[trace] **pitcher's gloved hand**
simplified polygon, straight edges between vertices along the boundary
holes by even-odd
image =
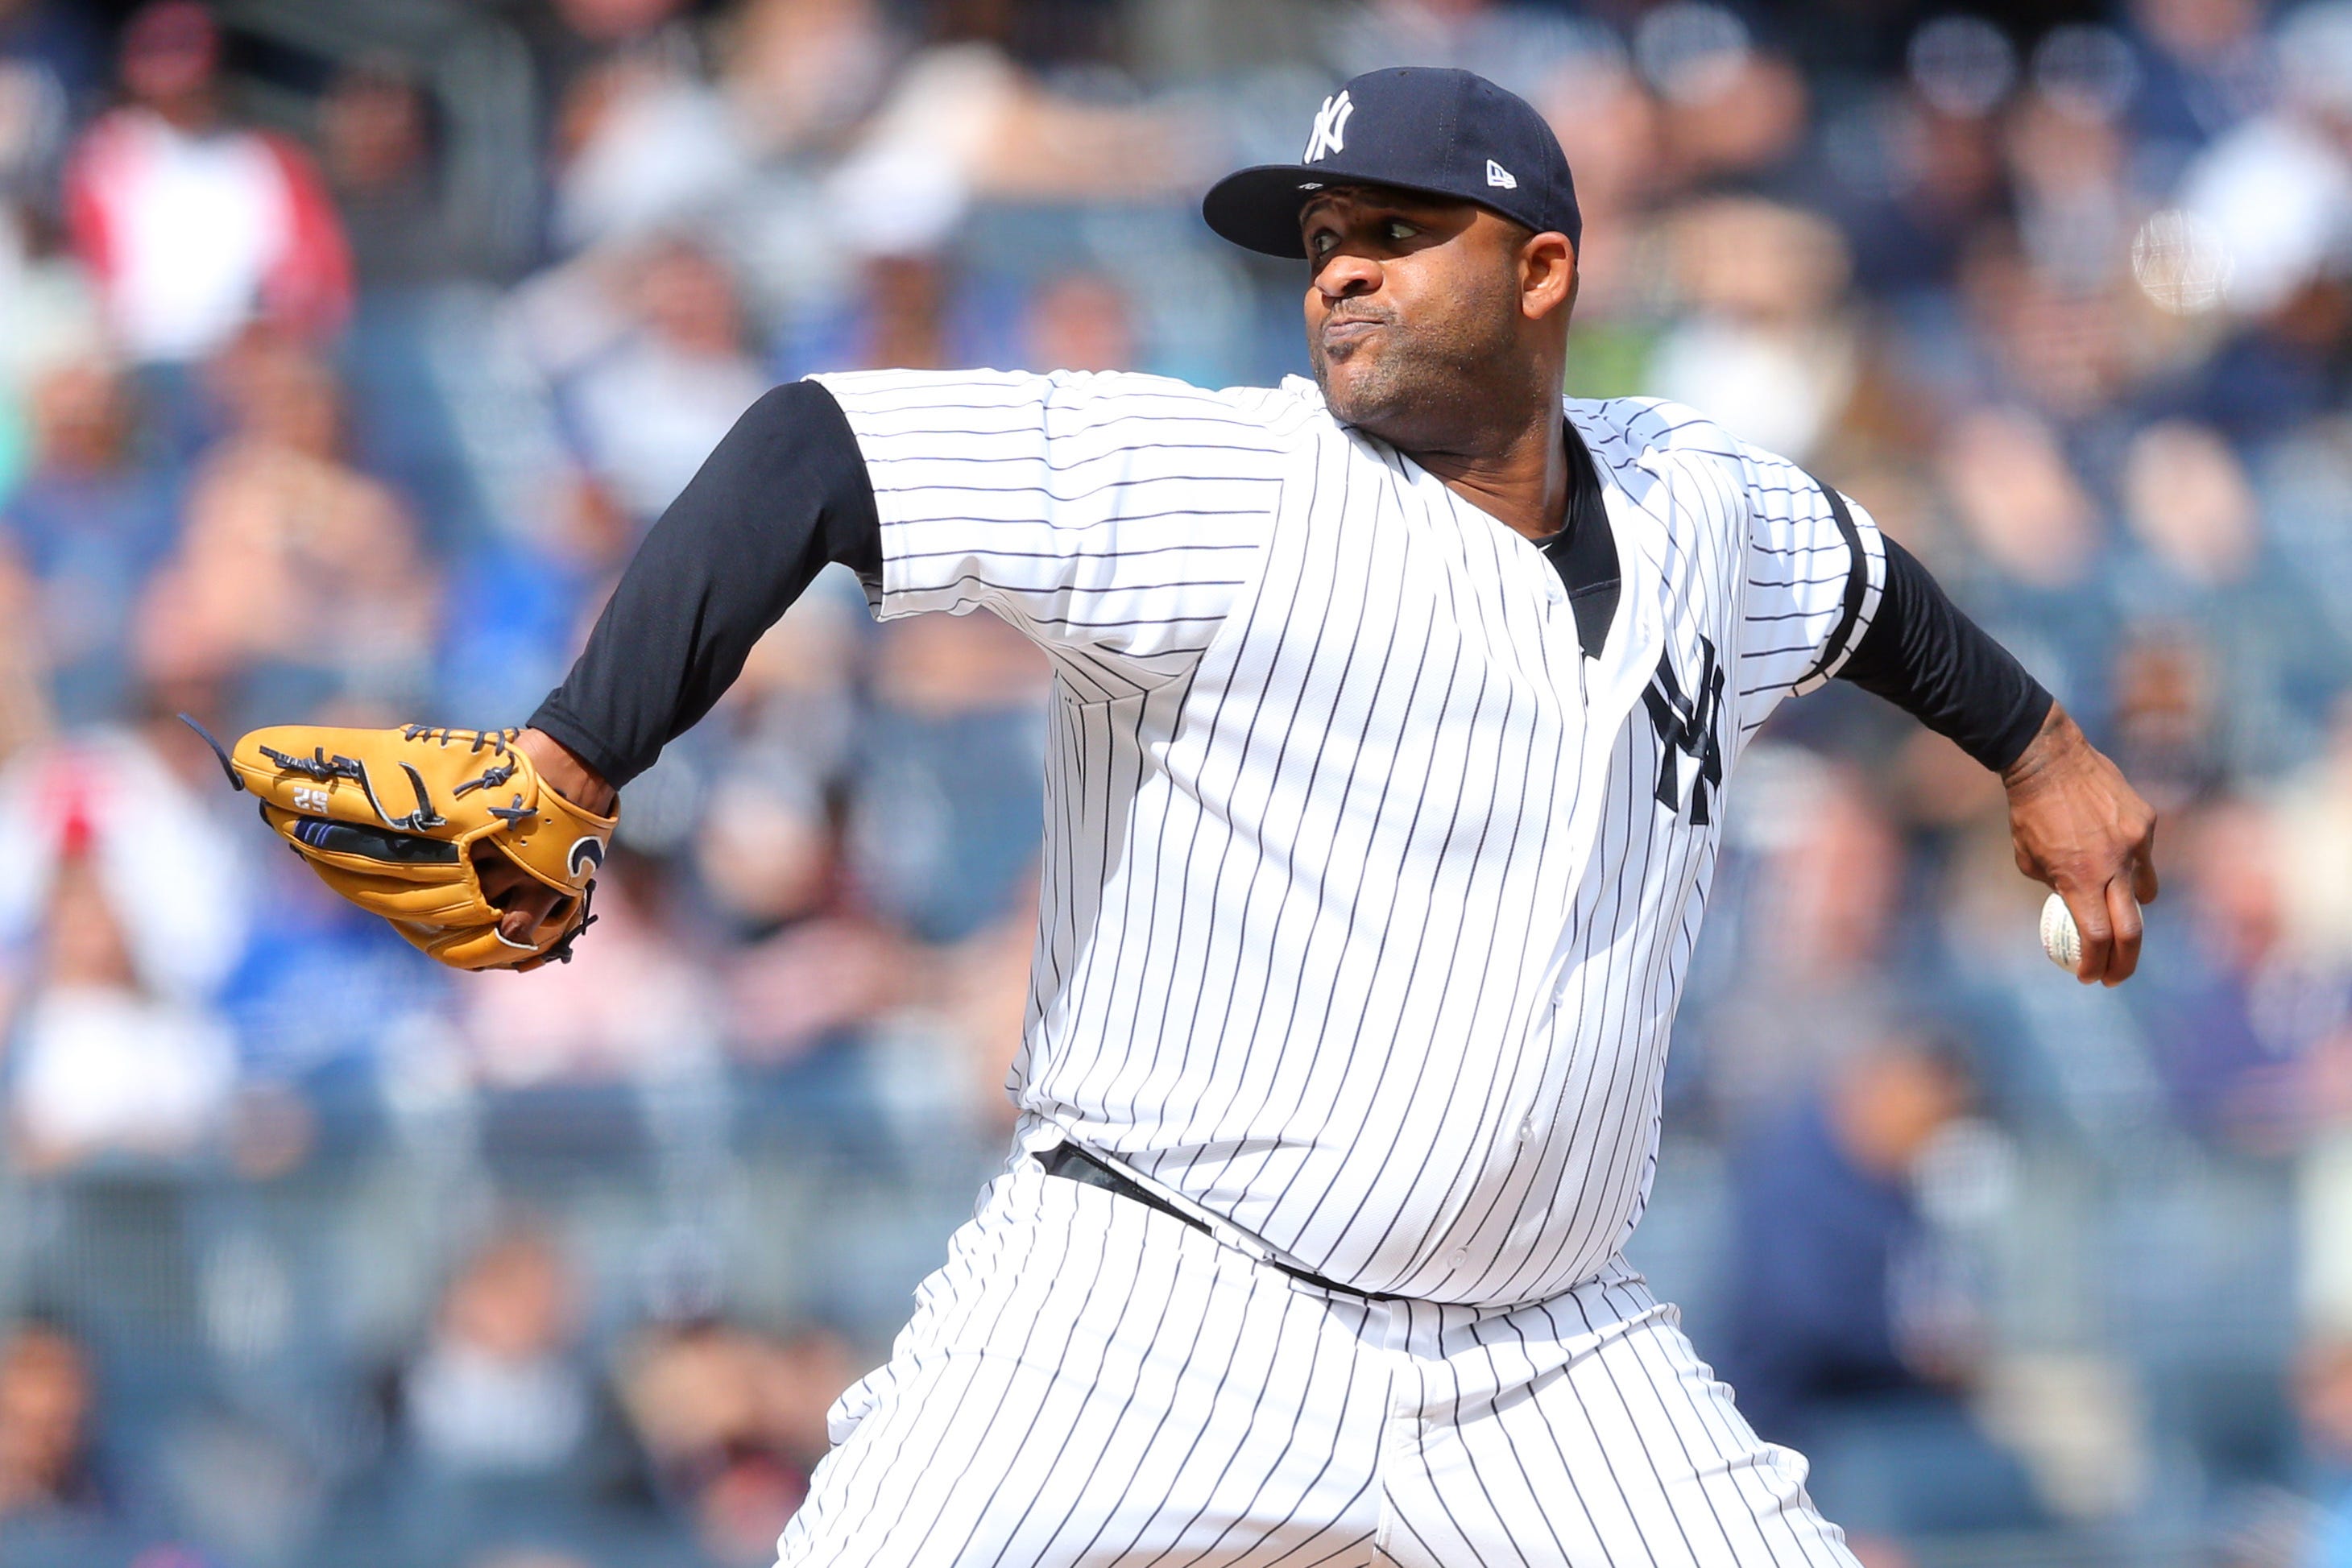
[[[412,945],[454,967],[530,969],[553,958],[569,961],[572,944],[593,918],[589,904],[615,822],[614,793],[552,740],[538,732],[457,730],[418,726],[380,730],[287,725],[256,730],[218,752],[233,785],[258,796],[263,817],[336,893],[387,920]]]

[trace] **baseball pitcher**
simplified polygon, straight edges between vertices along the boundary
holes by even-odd
[[[821,376],[772,392],[749,412],[645,541],[568,679],[519,731],[264,729],[232,747],[231,772],[328,882],[452,965],[525,967],[572,951],[625,783],[712,706],[761,635],[829,561],[859,575],[877,617],[987,610],[1032,637],[1055,665],[1041,915],[1025,1031],[1008,1087],[1022,1113],[1013,1154],[931,1277],[890,1357],[831,1411],[833,1450],[779,1547],[785,1565],[1495,1566],[1507,1563],[1850,1565],[1843,1536],[1808,1501],[1801,1458],[1759,1440],[1622,1251],[1644,1207],[1657,1147],[1663,1059],[1746,743],[1783,697],[1844,678],[1895,702],[2003,779],[2021,869],[2062,894],[2081,932],[2080,978],[2116,985],[2133,973],[2154,877],[2151,810],[2050,698],[1854,502],[1685,407],[1560,395],[1582,232],[1569,166],[1528,105],[1465,71],[1390,68],[1352,79],[1316,111],[1300,162],[1240,171],[1207,193],[1206,221],[1236,245],[1303,261],[1310,381],[1215,392],[1144,375],[882,372]]]

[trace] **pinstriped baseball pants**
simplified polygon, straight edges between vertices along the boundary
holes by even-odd
[[[1300,1283],[1129,1198],[1045,1175],[1028,1159],[997,1182],[919,1295],[889,1363],[847,1392],[830,1414],[835,1447],[779,1545],[784,1568],[1478,1568],[1681,1564],[1855,1568],[1842,1534],[1811,1506],[1801,1457],[1757,1438],[1677,1327],[1677,1314],[1628,1271],[1534,1306],[1488,1309],[1334,1296]]]

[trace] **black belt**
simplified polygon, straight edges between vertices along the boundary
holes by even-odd
[[[1066,1141],[1038,1156],[1045,1173],[1108,1191],[1171,1217],[1201,1233],[1215,1236],[1210,1226],[1196,1217],[1186,1213],[1076,1145]],[[1370,1301],[1388,1301],[1408,1299],[1395,1294],[1368,1291],[1337,1282],[1314,1272],[1271,1258],[1257,1260],[1310,1286],[1328,1291]]]

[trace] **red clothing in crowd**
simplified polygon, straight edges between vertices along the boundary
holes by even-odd
[[[254,319],[265,319],[312,337],[331,334],[349,315],[352,287],[350,253],[328,191],[308,155],[282,136],[247,128],[221,127],[191,133],[148,109],[133,106],[106,113],[84,136],[67,172],[67,213],[76,246],[96,277],[117,338],[128,356],[143,362],[192,361],[209,355]]]

